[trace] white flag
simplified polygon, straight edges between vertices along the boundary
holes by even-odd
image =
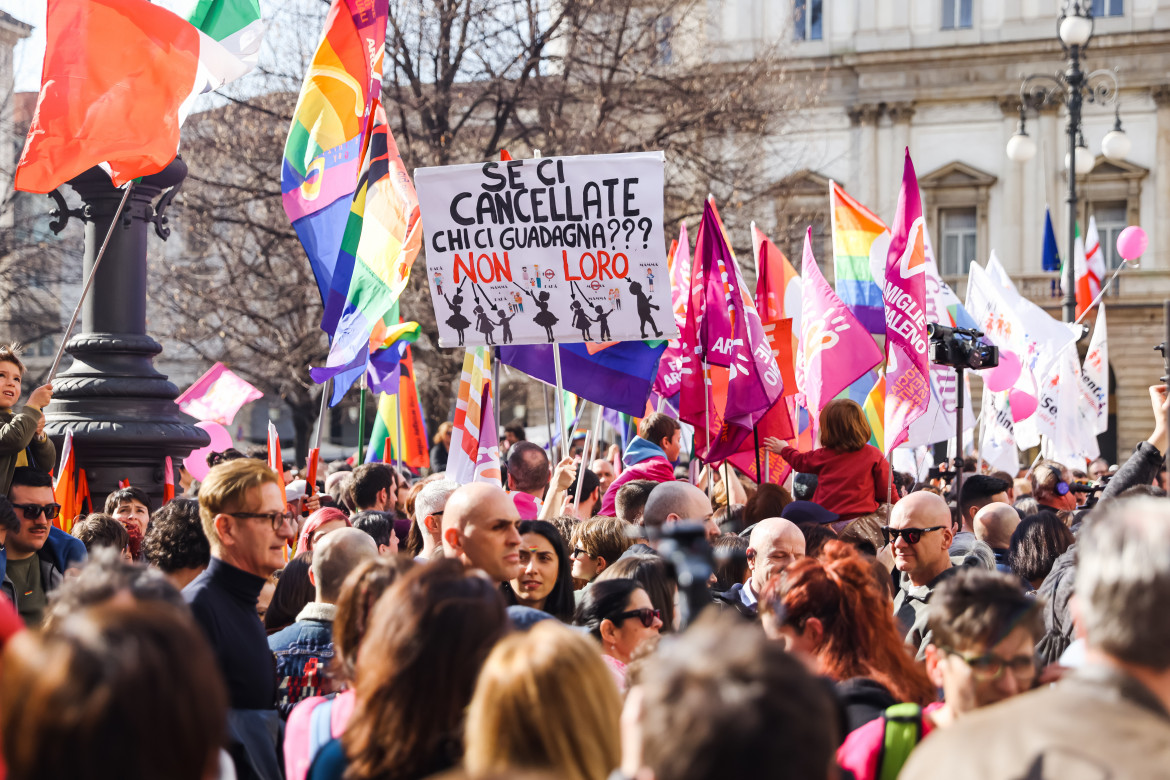
[[[1055,421],[1053,432],[1045,434],[1042,450],[1046,456],[1070,468],[1085,469],[1089,461],[1099,455],[1092,421],[1085,416],[1085,407],[1081,402],[1081,369],[1075,346],[1070,346],[1062,350],[1051,373],[1045,382],[1045,391],[1041,404],[1042,410],[1051,414]]]
[[[1011,412],[1007,392],[992,392],[984,385],[981,418],[980,452],[983,459],[996,470],[1001,470],[1013,475],[1017,473],[1019,468],[1019,460]]]
[[[1096,435],[1103,433],[1108,429],[1108,375],[1109,371],[1105,303],[1099,305],[1093,333],[1084,362],[1081,375],[1083,390],[1091,399],[1092,418]]]

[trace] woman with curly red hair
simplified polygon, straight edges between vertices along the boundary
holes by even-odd
[[[759,602],[765,630],[771,638],[783,641],[789,650],[807,657],[817,672],[833,680],[846,713],[850,731],[881,715],[886,708],[901,701],[925,705],[936,700],[936,691],[922,668],[916,664],[896,626],[888,598],[879,590],[871,567],[853,546],[832,539],[826,543],[819,558],[804,557],[788,567],[783,577],[772,579]]]

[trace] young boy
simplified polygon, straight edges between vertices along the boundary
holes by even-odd
[[[10,486],[14,469],[19,466],[30,466],[47,473],[54,467],[56,454],[54,446],[44,433],[45,419],[41,410],[52,400],[52,385],[41,386],[32,391],[27,402],[20,411],[13,411],[21,396],[21,382],[25,367],[19,359],[17,345],[0,345],[0,494],[7,495]]]

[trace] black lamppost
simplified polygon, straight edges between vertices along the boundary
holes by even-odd
[[[1092,37],[1094,25],[1090,0],[1066,0],[1057,24],[1058,37],[1067,59],[1067,70],[1053,74],[1034,74],[1023,77],[1020,92],[1019,124],[1006,149],[1009,158],[1020,164],[1029,160],[1036,154],[1036,143],[1026,134],[1026,112],[1065,102],[1068,112],[1066,169],[1068,173],[1068,236],[1067,255],[1063,271],[1062,314],[1065,322],[1074,322],[1076,315],[1074,251],[1076,233],[1078,196],[1075,176],[1090,173],[1094,160],[1084,141],[1081,124],[1083,102],[1114,105],[1116,125],[1102,140],[1102,152],[1108,159],[1121,160],[1128,155],[1132,144],[1122,130],[1117,108],[1119,84],[1115,71],[1100,69],[1086,73],[1082,69],[1082,60]]]
[[[170,235],[165,212],[187,173],[186,163],[177,158],[166,169],[136,182],[115,226],[110,227],[122,195],[101,168],[91,169],[68,182],[84,202],[81,208],[69,209],[61,191],[50,193],[58,205],[50,229],[59,233],[71,217],[82,219],[85,227],[84,274],[88,276],[103,238],[109,233],[109,242],[82,308],[82,331],[70,339],[67,349],[74,363],[54,379],[54,400],[46,409],[46,432],[59,444],[67,431],[72,431],[78,465],[85,470],[96,508],[121,479],[147,491],[160,504],[163,492],[165,458],[170,455],[175,476],[182,457],[209,442],[209,436],[173,403],[179,392],[176,386],[154,368],[153,359],[163,348],[146,333],[147,249],[148,227],[152,225],[161,239]]]

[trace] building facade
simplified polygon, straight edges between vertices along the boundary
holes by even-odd
[[[716,57],[735,58],[780,49],[790,57],[790,74],[819,83],[815,103],[804,109],[798,129],[777,141],[776,154],[790,168],[791,196],[778,205],[772,229],[792,259],[797,259],[805,224],[790,224],[792,212],[813,226],[817,258],[830,266],[827,184],[831,178],[888,222],[894,215],[901,181],[903,149],[909,147],[919,179],[926,221],[941,272],[963,298],[971,262],[984,263],[993,251],[1024,293],[1060,318],[1060,292],[1054,274],[1041,271],[1045,206],[1051,214],[1062,257],[1068,253],[1067,111],[1061,106],[1027,114],[1027,131],[1039,150],[1028,163],[1012,162],[1004,149],[1018,126],[1022,75],[1063,71],[1067,64],[1056,31],[1063,0],[721,0],[712,5],[708,33]],[[1110,271],[1117,266],[1115,237],[1125,225],[1141,225],[1149,235],[1149,248],[1138,269],[1125,268],[1105,298],[1109,315],[1112,426],[1099,442],[1106,457],[1123,460],[1153,426],[1147,388],[1164,373],[1154,346],[1165,338],[1161,304],[1170,292],[1170,108],[1170,0],[1093,0],[1094,30],[1083,68],[1114,70],[1120,83],[1119,108],[1086,102],[1082,122],[1085,140],[1094,157],[1092,171],[1078,178],[1078,219],[1083,233],[1089,217],[1094,216]],[[1101,155],[1101,141],[1118,117],[1133,146],[1125,161],[1114,162]]]

